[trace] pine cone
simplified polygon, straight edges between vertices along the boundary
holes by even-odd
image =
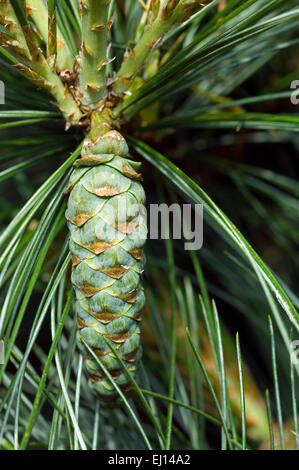
[[[145,243],[147,232],[144,203],[146,198],[140,181],[142,176],[137,171],[141,164],[124,158],[128,155],[128,147],[124,138],[116,131],[111,131],[96,140],[87,137],[83,145],[81,158],[75,162],[76,168],[71,175],[69,187],[70,193],[66,215],[70,232],[70,248],[73,263],[72,280],[76,295],[75,306],[77,317],[79,346],[86,358],[86,365],[90,378],[90,386],[104,399],[118,400],[118,393],[93,358],[86,354],[86,349],[80,341],[81,337],[87,343],[111,374],[120,388],[124,391],[130,390],[130,383],[119,362],[112,352],[105,339],[113,345],[131,373],[135,373],[141,356],[140,335],[140,314],[145,302],[145,297],[141,282],[144,265],[143,247]]]

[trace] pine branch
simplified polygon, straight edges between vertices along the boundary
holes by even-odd
[[[43,39],[46,44],[48,43],[48,12],[42,0],[26,0],[26,5],[27,13],[31,16]],[[64,70],[68,70],[72,71],[73,69],[74,58],[67,45],[58,27],[57,28],[57,55],[56,66],[58,71]]]
[[[49,64],[54,71],[55,67],[57,58],[57,33],[56,10],[56,0],[48,0],[48,31],[47,54],[47,59]]]
[[[25,33],[28,46],[32,56],[32,61],[29,65],[29,69],[31,68],[44,82],[39,84],[48,90],[55,98],[59,108],[69,122],[73,124],[77,124],[82,116],[79,108],[67,87],[65,87],[58,76],[55,71],[53,71],[36,42],[29,24],[25,29]],[[15,67],[22,71],[22,65]],[[31,80],[35,82],[34,78]]]
[[[156,12],[156,17],[147,27],[134,49],[124,56],[123,63],[117,75],[117,81],[113,84],[113,89],[117,94],[121,94],[128,90],[135,76],[145,64],[152,50],[162,42],[164,36],[173,26],[181,24],[191,15],[203,7],[203,3],[198,0],[169,0],[166,5],[158,9],[157,2],[153,2],[153,11]]]
[[[83,104],[88,105],[95,108],[98,101],[105,97],[106,89],[106,66],[108,62],[106,54],[107,50],[108,22],[108,5],[111,0],[80,0],[81,11],[80,9],[82,20],[82,36],[81,59],[80,84]]]
[[[30,52],[27,45],[24,35],[22,27],[20,24],[14,9],[11,4],[8,0],[0,0],[0,24],[4,27],[7,33],[0,31],[0,45],[5,48],[10,52],[14,52],[18,58],[23,57],[29,59],[31,58]]]
[[[14,67],[28,79],[38,86],[43,87],[53,95],[60,109],[69,123],[74,124],[78,123],[82,115],[80,110],[70,92],[65,87],[56,73],[51,68],[37,43],[35,35],[31,27],[30,23],[27,23],[25,13],[21,24],[12,5],[12,3],[6,0],[1,0],[0,7],[0,17],[4,18],[5,24],[8,24],[11,31],[13,42],[10,35],[4,33],[0,38],[0,45],[8,49],[19,61]]]

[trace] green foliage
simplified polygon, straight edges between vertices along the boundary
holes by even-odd
[[[58,81],[59,93],[19,75],[14,65],[25,59],[18,48],[0,48],[0,79],[5,85],[5,105],[0,105],[0,180],[1,184],[0,239],[0,337],[5,343],[5,362],[0,367],[0,444],[2,449],[205,449],[298,448],[298,366],[290,361],[290,341],[298,335],[299,324],[296,274],[298,270],[298,186],[294,161],[299,147],[297,109],[289,104],[291,79],[297,79],[298,7],[294,0],[214,0],[174,22],[171,12],[164,37],[149,55],[144,52],[143,32],[159,18],[156,10],[144,11],[142,2],[111,1],[107,14],[115,20],[108,37],[108,57],[101,57],[112,95],[118,92],[111,115],[123,128],[132,153],[143,159],[144,185],[150,202],[189,202],[205,206],[204,247],[198,252],[185,252],[182,241],[148,241],[145,285],[147,301],[142,328],[144,357],[137,375],[133,375],[113,341],[105,344],[132,390],[131,396],[124,394],[107,365],[96,355],[85,338],[82,343],[98,371],[104,375],[113,393],[122,399],[121,409],[106,409],[89,388],[82,357],[75,340],[77,330],[71,284],[69,241],[64,216],[67,206],[65,191],[68,184],[74,162],[81,156],[83,136],[81,128],[73,126],[65,133],[65,117],[74,123],[90,112],[78,106],[78,96],[69,96],[66,104],[63,87]],[[41,34],[34,37],[45,58],[42,69],[34,69],[56,81],[61,61],[72,64],[78,52],[78,44],[84,35],[77,0],[50,2],[53,29],[55,9],[57,17],[57,37],[62,36],[64,55],[48,42],[44,21],[39,25],[32,12],[20,19],[22,2],[12,2],[20,27],[10,33],[24,47],[24,26],[34,21]],[[144,65],[123,74],[122,62],[124,53]],[[8,41],[9,32],[1,20],[0,37]],[[99,73],[96,86],[103,87],[103,73]],[[58,109],[52,99],[67,105]],[[264,155],[264,149],[272,152],[271,159]]]

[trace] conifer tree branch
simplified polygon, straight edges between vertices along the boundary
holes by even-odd
[[[48,0],[48,30],[47,53],[47,58],[48,62],[52,69],[56,69],[55,68],[57,57],[57,32],[56,9],[56,0]]]
[[[38,86],[43,87],[53,95],[59,108],[67,120],[71,124],[77,124],[82,116],[80,109],[70,92],[64,85],[55,71],[52,70],[50,66],[37,43],[35,35],[30,24],[26,22],[26,17],[24,14],[23,23],[20,22],[12,5],[8,0],[1,0],[0,5],[0,16],[9,26],[8,32],[11,31],[11,36],[7,34],[0,35],[0,45],[9,50],[19,61],[14,67],[22,73],[26,78],[30,80]]]
[[[7,33],[0,31],[0,45],[6,48],[9,52],[13,52],[18,58],[23,57],[31,60],[30,52],[27,45],[23,30],[12,5],[9,0],[0,0],[0,24],[6,29]]]
[[[106,76],[107,54],[108,18],[108,13],[110,0],[80,0],[82,24],[81,68],[80,73],[80,87],[82,95],[82,103],[96,109],[98,101],[104,98],[106,93]]]
[[[26,10],[33,20],[43,39],[46,44],[48,43],[48,13],[47,9],[42,0],[26,0]],[[74,58],[67,45],[59,28],[57,26],[57,54],[56,67],[58,71],[65,70],[73,71]]]
[[[134,49],[131,50],[129,54],[125,56],[121,67],[117,75],[117,79],[113,86],[113,90],[119,95],[128,90],[135,76],[145,64],[152,50],[161,43],[166,33],[174,26],[182,23],[192,14],[202,8],[203,3],[198,0],[169,0],[165,6],[161,0],[162,6],[157,8],[158,1],[155,0],[153,7],[157,12],[155,19],[146,27],[144,32]]]
[[[59,108],[67,120],[72,124],[77,124],[82,116],[79,107],[66,86],[64,86],[56,72],[52,70],[41,50],[36,43],[34,36],[29,25],[25,29],[26,40],[33,59],[29,64],[29,66],[38,76],[42,78],[42,82],[40,84],[52,94],[56,100]]]

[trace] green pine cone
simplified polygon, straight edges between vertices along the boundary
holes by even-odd
[[[72,281],[76,295],[75,306],[77,317],[79,346],[86,358],[86,365],[90,378],[90,386],[105,400],[117,400],[118,394],[111,383],[91,356],[86,355],[86,349],[80,341],[81,337],[90,347],[109,371],[120,388],[124,391],[130,390],[130,383],[123,371],[121,365],[110,349],[107,341],[113,345],[131,373],[135,373],[141,356],[140,335],[140,314],[145,302],[145,297],[141,282],[144,265],[143,247],[145,243],[147,232],[144,204],[145,196],[138,170],[140,164],[126,159],[128,148],[126,141],[117,131],[111,131],[96,139],[86,138],[82,150],[81,158],[74,163],[76,167],[71,176],[69,186],[70,193],[66,215],[70,232],[70,250],[72,254]]]

